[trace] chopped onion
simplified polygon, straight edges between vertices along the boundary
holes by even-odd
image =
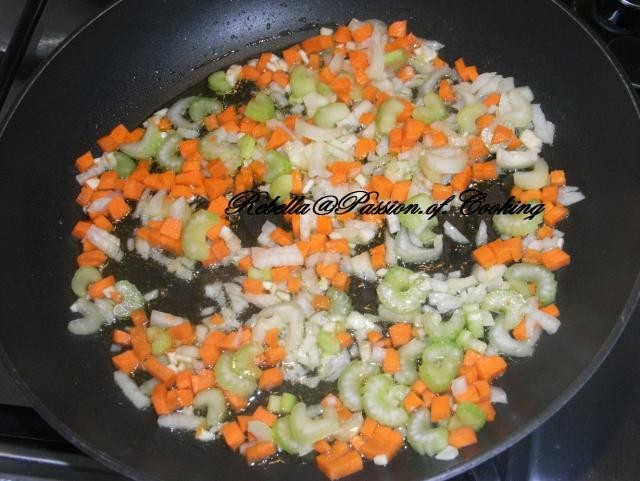
[[[150,399],[128,375],[120,371],[114,371],[114,380],[123,393],[137,409],[143,409],[151,405]]]
[[[500,167],[506,169],[520,169],[532,167],[538,158],[537,152],[531,150],[517,151],[518,150],[510,151],[503,148],[499,148],[496,155],[496,164]]]
[[[444,234],[450,238],[454,241],[460,244],[467,244],[471,242],[455,227],[449,222],[445,221],[443,225]]]
[[[206,418],[191,414],[179,413],[172,413],[174,414],[160,415],[157,421],[159,426],[173,430],[181,430],[194,431],[206,424]]]
[[[467,157],[465,152],[461,148],[453,147],[440,147],[428,149],[425,153],[424,163],[421,166],[424,172],[425,169],[434,171],[441,174],[454,174],[462,172],[467,167]]]
[[[585,195],[580,192],[577,187],[567,186],[561,186],[559,190],[557,201],[560,204],[564,206],[569,206],[581,201],[585,199]]]
[[[297,119],[295,125],[295,132],[298,136],[305,137],[311,140],[320,141],[324,141],[324,142],[332,140],[339,136],[339,130],[334,128],[324,128],[309,124],[300,119]]]
[[[439,460],[447,461],[452,460],[458,457],[459,453],[458,449],[454,447],[449,445],[441,451],[435,455],[435,458]]]
[[[528,317],[530,319],[534,321],[544,330],[549,334],[554,334],[558,330],[560,326],[560,322],[557,318],[537,309],[527,306],[525,313]]]
[[[250,420],[247,425],[247,431],[255,437],[257,441],[262,442],[273,442],[273,436],[271,428],[268,425],[261,421],[255,420]]]
[[[304,258],[296,245],[288,245],[290,246],[285,246],[270,248],[251,248],[253,264],[256,268],[260,269],[268,267],[304,265]]]
[[[94,225],[91,225],[88,230],[85,238],[108,256],[118,262],[122,261],[124,254],[120,247],[120,239],[106,231]]]
[[[491,403],[500,403],[507,404],[508,400],[506,392],[502,388],[494,386],[490,386],[490,399]]]
[[[152,310],[150,316],[150,324],[157,327],[166,328],[172,327],[186,322],[186,319],[164,312],[156,310]]]
[[[453,379],[451,386],[451,391],[454,396],[458,396],[466,392],[468,388],[468,385],[465,376],[461,376]]]
[[[486,221],[482,220],[481,219],[478,229],[475,240],[475,244],[478,246],[485,245],[488,241],[488,237]]]

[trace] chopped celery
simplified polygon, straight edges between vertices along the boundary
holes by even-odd
[[[299,444],[311,444],[335,433],[340,427],[338,419],[333,417],[326,417],[311,419],[308,415],[305,403],[299,402],[293,407],[289,424],[292,436]]]
[[[448,446],[448,430],[443,427],[431,427],[430,412],[424,408],[419,408],[412,413],[407,426],[407,440],[413,449],[421,455],[426,455],[433,456]]]
[[[423,352],[425,344],[422,340],[416,339],[412,339],[411,341],[403,346],[398,350],[400,362],[400,370],[394,374],[394,379],[401,384],[410,385],[414,383],[418,379],[418,375],[416,365],[417,359]]]
[[[534,282],[536,286],[536,293],[539,303],[543,306],[553,303],[555,300],[557,288],[557,282],[553,273],[541,266],[521,263],[510,266],[505,273],[505,277],[510,283],[514,281]]]
[[[329,314],[339,316],[345,318],[349,315],[352,310],[352,304],[350,299],[348,295],[343,291],[339,289],[332,287],[327,290],[326,294],[330,299],[331,302],[329,310]]]
[[[429,219],[426,213],[428,207],[434,203],[429,194],[421,193],[413,196],[404,202],[404,206],[415,205],[414,211],[418,209],[422,212],[418,213],[403,212],[398,215],[398,219],[402,225],[410,232],[422,235],[426,231],[436,236],[430,229],[436,226],[438,221],[436,217]]]
[[[427,292],[422,287],[423,282],[420,278],[416,278],[412,270],[397,266],[393,266],[388,271],[376,289],[379,301],[386,307],[401,314],[416,311],[419,306],[426,300]]]
[[[486,421],[486,416],[483,410],[476,404],[467,401],[463,401],[458,404],[455,417],[458,418],[463,426],[468,426],[477,431],[483,427]]]
[[[241,158],[245,159],[249,159],[253,154],[255,150],[256,142],[255,138],[250,135],[245,135],[239,139],[237,143],[239,150]]]
[[[95,267],[83,266],[77,269],[72,278],[71,283],[72,291],[79,297],[84,297],[87,293],[87,289],[89,285],[101,279],[101,274]]]
[[[279,176],[273,180],[269,186],[269,194],[272,199],[277,199],[281,202],[290,197],[293,184],[292,175],[290,174],[285,174]]]
[[[379,369],[377,365],[370,363],[366,363],[361,360],[353,360],[345,367],[338,380],[338,390],[340,399],[346,407],[352,411],[358,411],[362,410],[361,395],[362,386],[366,378],[375,375],[379,373]]]
[[[519,293],[525,298],[531,297],[531,291],[530,293],[528,282],[518,279],[511,279],[507,281],[512,290],[514,290]]]
[[[456,121],[459,128],[462,133],[473,134],[477,134],[476,120],[481,116],[487,112],[487,108],[483,103],[475,102],[467,105],[460,110],[456,116]]]
[[[466,304],[462,306],[462,311],[464,315],[466,326],[474,337],[475,338],[479,338],[483,336],[484,332],[483,318],[478,304]]]
[[[219,389],[213,388],[198,393],[193,400],[193,405],[198,408],[206,407],[207,411],[206,417],[208,426],[217,426],[222,420],[227,410],[227,404],[223,392]]]
[[[317,339],[317,343],[322,351],[328,354],[336,354],[340,352],[341,346],[339,341],[333,332],[322,330],[318,333]]]
[[[463,352],[461,348],[454,343],[449,341],[437,341],[427,346],[423,352],[422,363],[420,367],[419,372],[421,378],[432,392],[437,393],[447,390],[457,373],[462,362]]]
[[[116,171],[120,179],[121,178],[126,178],[136,169],[136,164],[134,160],[130,157],[122,152],[117,152],[117,150],[114,154],[116,161]]]
[[[458,335],[455,340],[456,344],[463,348],[463,349],[467,349],[474,338],[471,332],[467,329],[463,329]]]
[[[256,379],[261,375],[262,371],[255,363],[255,358],[264,351],[262,347],[256,343],[248,343],[239,348],[233,355],[231,364],[233,369],[238,375],[244,379]]]
[[[269,267],[264,268],[260,269],[251,267],[248,272],[248,277],[251,278],[260,280],[265,281],[271,281],[271,268]]]
[[[280,408],[282,400],[282,397],[279,395],[271,394],[268,399],[267,404],[267,410],[275,414],[280,413]]]
[[[406,63],[408,58],[405,50],[401,48],[388,52],[384,56],[384,65],[392,70],[396,70]]]
[[[151,158],[155,156],[162,143],[162,138],[159,129],[153,121],[149,121],[147,128],[143,137],[139,142],[133,143],[127,143],[120,145],[119,150],[132,157],[139,160]]]
[[[538,159],[534,165],[532,170],[525,171],[521,170],[514,172],[513,177],[514,185],[525,190],[530,190],[542,188],[548,184],[549,174],[549,166],[544,160]]]
[[[246,397],[252,395],[257,388],[257,384],[255,379],[248,377],[244,378],[237,373],[233,367],[233,354],[229,352],[223,352],[220,356],[214,368],[216,381],[220,387],[236,395]]]
[[[465,317],[460,309],[456,309],[452,314],[448,321],[443,322],[440,314],[436,312],[425,312],[422,318],[423,327],[430,340],[449,340],[454,339],[465,326]]]
[[[220,159],[226,168],[230,173],[234,173],[240,166],[242,162],[240,156],[240,149],[236,144],[232,144],[228,142],[220,142],[215,139],[215,136],[206,136],[200,140],[199,147],[199,151],[206,160]]]
[[[390,98],[383,101],[378,110],[375,121],[377,130],[384,134],[388,134],[396,126],[397,118],[404,110],[404,104],[399,100],[395,98]]]
[[[159,150],[157,157],[158,164],[164,168],[169,170],[173,170],[177,172],[181,170],[184,160],[178,152],[178,147],[183,138],[177,133],[171,133],[165,138]]]
[[[189,115],[192,121],[200,123],[203,121],[204,117],[213,114],[218,114],[223,110],[222,103],[218,100],[213,98],[203,97],[194,97],[189,105],[188,110]]]
[[[416,106],[413,110],[412,117],[428,124],[433,122],[445,119],[448,116],[445,104],[435,92],[428,92],[424,97],[424,106]]]
[[[89,335],[99,331],[102,324],[105,320],[104,317],[94,302],[84,298],[79,298],[75,304],[79,312],[83,317],[71,320],[67,326],[70,332],[76,335]]]
[[[301,98],[308,94],[316,91],[316,85],[313,73],[304,66],[298,65],[291,70],[290,79],[291,95],[296,98]]]
[[[218,221],[218,216],[208,211],[201,209],[194,213],[184,227],[182,234],[182,243],[185,256],[195,260],[202,261],[209,256],[209,243],[207,242],[206,233],[211,227],[215,226]]]
[[[229,93],[232,89],[231,85],[226,79],[226,73],[223,71],[219,71],[210,75],[207,80],[210,89],[217,94],[222,95]]]
[[[280,407],[280,412],[285,414],[290,413],[293,407],[297,401],[297,397],[293,394],[286,392],[282,394],[282,397]]]
[[[403,401],[409,391],[409,387],[399,384],[395,384],[391,377],[384,374],[379,374],[368,378],[363,387],[362,403],[365,413],[374,420],[382,424],[393,427],[397,427],[405,425],[409,416],[403,406]]]
[[[265,157],[266,170],[265,177],[265,182],[271,182],[283,174],[290,174],[292,170],[291,162],[287,156],[281,153],[274,151],[268,151]]]
[[[135,285],[130,282],[125,280],[122,280],[115,283],[114,288],[118,294],[122,297],[122,301],[118,304],[114,306],[113,312],[116,318],[121,319],[125,319],[129,317],[132,312],[143,308],[145,303],[144,298],[142,294]]]
[[[305,447],[295,440],[291,432],[291,416],[288,415],[276,420],[272,428],[274,439],[280,449],[290,454],[298,455],[303,453],[305,451],[309,451],[313,448],[309,445]]]
[[[514,237],[523,237],[534,232],[543,221],[543,210],[530,219],[525,219],[531,214],[497,214],[492,217],[494,227],[499,234]],[[534,206],[539,203],[533,201],[530,205]]]
[[[348,106],[343,103],[332,103],[318,108],[313,118],[315,126],[327,128],[334,128],[338,122],[349,116],[350,112]]]
[[[492,312],[502,314],[502,318],[506,329],[512,329],[521,321],[523,309],[526,305],[526,301],[521,294],[513,290],[507,289],[498,289],[488,293],[484,298],[481,305],[482,309]]]
[[[245,114],[249,118],[258,122],[266,122],[275,116],[275,107],[273,102],[269,96],[263,93],[258,93],[255,98],[248,102],[246,107]]]
[[[151,344],[151,348],[152,354],[156,356],[160,356],[166,352],[170,348],[172,343],[172,339],[170,335],[163,329],[159,327],[155,326],[150,326],[147,330],[147,339]]]
[[[317,83],[317,90],[320,95],[324,95],[325,96],[330,94],[333,92],[330,86],[322,82]]]

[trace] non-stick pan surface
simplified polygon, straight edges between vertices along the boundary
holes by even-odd
[[[80,213],[73,200],[77,192],[72,161],[119,121],[131,127],[212,71],[266,49],[276,50],[301,38],[310,24],[342,23],[352,18],[409,19],[413,32],[446,43],[445,59],[463,56],[484,71],[498,71],[531,86],[549,119],[557,124],[556,145],[543,153],[552,166],[566,169],[570,184],[580,186],[588,199],[575,207],[564,228],[573,263],[559,275],[562,327],[555,336],[543,336],[534,358],[515,361],[499,384],[509,393],[510,405],[498,407],[498,418],[479,434],[480,443],[463,451],[459,459],[445,463],[404,451],[386,469],[369,464],[354,480],[393,479],[397,480],[442,479],[465,470],[512,444],[549,417],[581,386],[611,348],[637,298],[635,283],[640,264],[640,192],[635,183],[640,179],[640,121],[637,107],[614,62],[577,20],[551,1],[371,1],[366,2],[286,1],[211,2],[138,0],[118,3],[76,34],[41,70],[14,109],[0,137],[0,192],[2,272],[0,340],[9,368],[41,414],[73,443],[120,472],[144,480],[324,479],[316,468],[291,461],[251,469],[219,443],[201,444],[189,436],[158,429],[154,413],[136,411],[114,386],[107,340],[101,337],[79,338],[67,333],[68,307],[73,301],[69,285],[78,248],[68,234]],[[228,51],[236,51],[213,64],[212,60]],[[276,36],[266,43],[254,42]],[[184,295],[185,305],[193,300]]]

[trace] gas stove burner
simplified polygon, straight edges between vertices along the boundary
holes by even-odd
[[[603,28],[609,32],[618,35],[635,35],[640,34],[640,0],[596,0],[593,4],[593,13],[595,21]]]

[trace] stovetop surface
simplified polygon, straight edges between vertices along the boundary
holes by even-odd
[[[637,448],[640,444],[640,364],[640,349],[636,348],[640,335],[640,310],[636,309],[614,350],[581,391],[540,428],[516,445],[470,473],[457,477],[453,481],[630,481],[640,479],[640,456]],[[0,481],[81,480],[115,481],[124,479],[81,453],[62,438],[40,418],[14,384],[4,367],[0,364]],[[45,8],[4,107],[0,111],[0,119],[40,62],[72,31],[96,14],[110,2],[102,0],[50,0]],[[0,0],[0,55],[4,52],[23,8],[29,0]],[[591,22],[592,0],[564,1],[576,13]],[[608,42],[617,36],[598,29],[603,39]],[[637,69],[639,56],[632,56],[635,63],[629,69]],[[621,53],[629,54],[624,46]]]

